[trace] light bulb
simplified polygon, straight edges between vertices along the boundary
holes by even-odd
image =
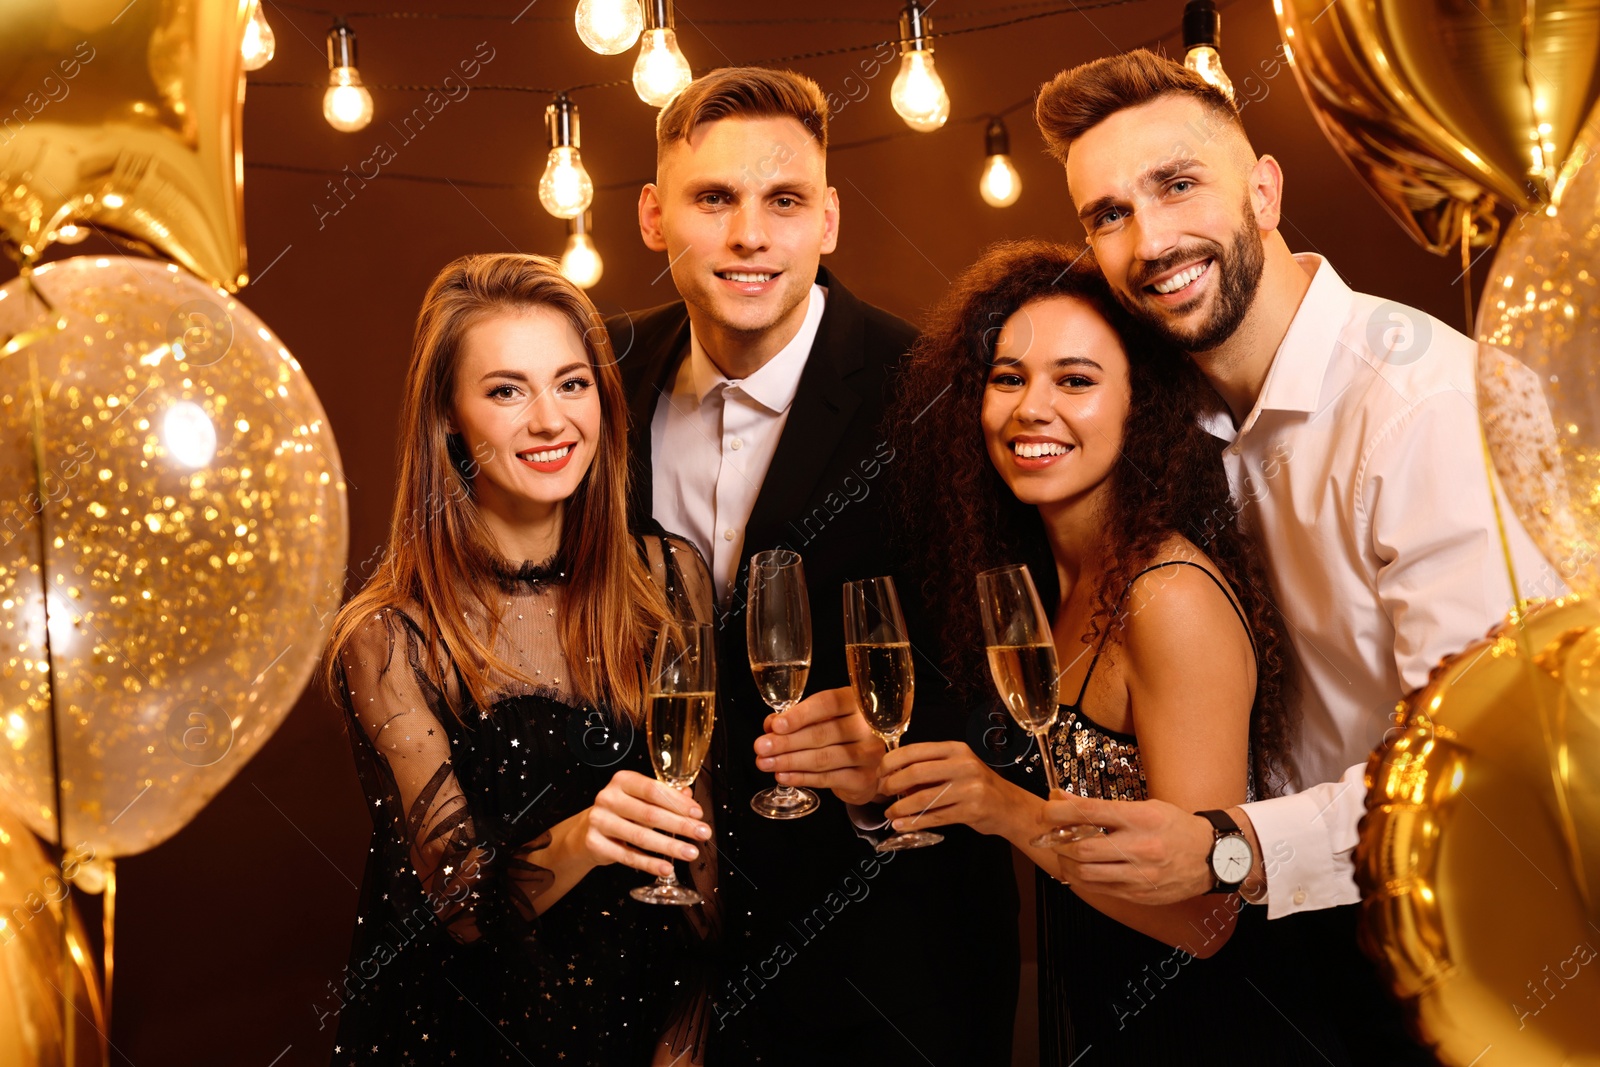
[[[909,51],[902,54],[902,63],[891,87],[890,98],[894,109],[912,129],[924,132],[931,132],[943,126],[949,117],[950,101],[929,50]]]
[[[330,71],[329,86],[324,95],[323,112],[326,119],[333,128],[345,132],[354,132],[367,126],[372,121],[374,106],[370,92],[362,85],[359,73],[354,67],[337,67]]]
[[[1184,65],[1201,76],[1205,81],[1222,92],[1233,103],[1235,99],[1234,87],[1223,68],[1220,55],[1221,17],[1214,0],[1188,0],[1185,7],[1182,25],[1185,51]]]
[[[663,107],[692,82],[693,76],[688,62],[678,47],[674,30],[670,28],[654,28],[644,31],[639,54],[633,70],[632,81],[638,95],[646,103],[656,107]]]
[[[326,38],[328,60],[330,69],[328,85],[323,102],[324,117],[334,129],[351,133],[367,126],[373,118],[373,103],[371,95],[363,85],[357,68],[356,35],[341,18],[336,21]]]
[[[580,135],[578,110],[565,93],[560,93],[546,109],[545,115],[550,149],[546,167],[539,182],[539,196],[541,203],[548,212],[559,218],[571,219],[582,215],[591,204],[594,192],[593,183],[584,167],[579,153]]]
[[[599,281],[603,272],[603,264],[591,235],[585,232],[573,232],[569,236],[559,264],[561,273],[574,284],[583,289],[589,289]]]
[[[1015,203],[1020,196],[1021,186],[1020,176],[1008,156],[1002,153],[987,157],[979,187],[981,195],[985,202],[994,207],[1005,207]]]
[[[1003,120],[998,116],[990,119],[985,132],[985,163],[979,186],[980,194],[986,203],[995,207],[1005,207],[1014,204],[1020,195],[1021,179],[1009,156],[1009,135]]]
[[[638,39],[643,21],[639,0],[580,0],[575,11],[575,22],[578,35],[584,44],[593,51],[605,55],[619,54],[631,48]]]
[[[266,20],[260,0],[252,0],[250,17],[246,25],[241,44],[241,52],[244,70],[251,71],[260,69],[273,59],[275,52],[275,34]]]
[[[583,213],[592,203],[594,188],[590,177],[584,168],[578,150],[570,146],[558,146],[550,149],[546,168],[539,182],[539,196],[541,203],[549,213],[560,218],[573,218]]]
[[[1234,87],[1223,67],[1220,55],[1215,48],[1208,45],[1201,45],[1189,49],[1185,56],[1184,65],[1189,69],[1199,74],[1210,84],[1224,93],[1231,102],[1235,99]]]

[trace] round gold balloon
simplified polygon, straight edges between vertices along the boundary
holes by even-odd
[[[239,46],[250,6],[237,0],[173,0],[133,3],[122,0],[4,0],[0,6],[0,236],[22,262],[33,262],[69,223],[87,225],[174,260],[211,282],[233,290],[246,282],[239,136],[244,84]]]
[[[33,280],[66,325],[0,360],[0,790],[37,833],[57,840],[53,765],[61,767],[61,840],[104,858],[147,850],[184,826],[261,746],[293,704],[312,672],[341,595],[347,542],[345,490],[338,452],[321,407],[297,360],[248,308],[175,267],[138,259],[80,257],[40,267]],[[0,289],[0,339],[37,321],[41,306],[19,279]]]
[[[81,1067],[101,1064],[99,1032],[105,1028],[94,972],[70,883],[84,854],[69,850],[59,868],[17,817],[0,806],[0,1064]],[[66,1033],[67,1020],[72,1020],[73,1033]]]
[[[1481,303],[1477,328],[1480,345],[1478,388],[1481,418],[1496,472],[1517,517],[1573,590],[1592,597],[1600,596],[1600,378],[1600,227],[1600,161],[1590,157],[1570,171],[1560,208],[1526,214],[1510,227],[1493,263]],[[1581,140],[1600,144],[1599,109],[1582,131]],[[1523,596],[1551,595],[1552,590],[1524,589]]]
[[[1398,737],[1374,754],[1368,773],[1368,809],[1356,854],[1357,879],[1362,884],[1362,938],[1443,1063],[1455,1067],[1500,1063],[1522,1067],[1575,1067],[1600,1063],[1600,918],[1594,893],[1600,870],[1600,610],[1587,600],[1571,598],[1544,603],[1528,612],[1521,630],[1511,623],[1436,668],[1427,685],[1405,698]]]
[[[1492,244],[1497,230],[1486,194],[1517,208],[1530,208],[1559,198],[1561,171],[1578,148],[1578,132],[1600,92],[1600,0],[1276,0],[1279,25],[1301,88],[1325,135],[1414,239],[1440,254],[1459,245],[1464,215],[1477,220],[1477,244]]]

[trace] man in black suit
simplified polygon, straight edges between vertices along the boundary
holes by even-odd
[[[693,540],[707,558],[720,594],[720,717],[713,759],[719,849],[722,966],[712,988],[712,1063],[1008,1065],[1018,982],[1017,897],[1007,844],[955,826],[937,846],[877,854],[845,808],[874,800],[883,745],[871,736],[846,691],[840,588],[845,581],[895,573],[891,492],[895,455],[881,425],[896,366],[916,336],[913,326],[854,297],[818,260],[837,241],[838,198],[826,181],[826,102],[812,81],[788,72],[730,67],[699,79],[664,109],[658,122],[658,174],[640,195],[641,233],[651,250],[667,252],[680,301],[608,322],[630,396],[635,512]],[[750,555],[779,546],[802,554],[810,593],[814,649],[808,697],[774,724],[754,685],[748,666],[743,608]],[[912,740],[965,739],[968,715],[945,696],[936,665],[920,655]],[[749,799],[774,781],[818,791],[822,806],[809,816],[775,822],[752,812]],[[919,638],[913,589],[902,587],[914,646]]]

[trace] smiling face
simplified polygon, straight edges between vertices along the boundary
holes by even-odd
[[[602,427],[601,401],[590,356],[569,319],[553,308],[533,307],[521,311],[492,311],[465,329],[457,359],[449,431],[458,434],[477,467],[472,482],[477,504],[494,526],[513,526],[548,520],[579,487],[600,446]]]
[[[700,324],[748,337],[788,327],[789,336],[798,328],[821,255],[834,250],[839,218],[837,193],[827,186],[825,152],[795,118],[726,118],[701,124],[685,139],[666,146],[660,154],[657,183],[645,187],[640,200],[641,230],[648,248],[669,253],[673,281]]]
[[[1173,345],[1190,352],[1206,352],[1229,340],[1244,319],[1256,295],[1264,264],[1263,234],[1277,225],[1276,204],[1256,195],[1257,170],[1277,167],[1267,156],[1257,163],[1241,130],[1190,96],[1171,94],[1114,113],[1072,142],[1067,161],[1068,187],[1096,259],[1119,301]]]
[[[1026,303],[1007,319],[998,332],[983,398],[981,418],[989,458],[1015,496],[1024,503],[1037,506],[1065,504],[1089,497],[1106,484],[1119,458],[1131,402],[1130,370],[1124,347],[1116,332],[1093,305],[1076,297],[1054,296]]]

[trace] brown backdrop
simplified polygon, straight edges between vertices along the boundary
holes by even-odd
[[[324,82],[327,14],[267,0],[278,57],[252,77],[245,110],[246,214],[253,282],[241,298],[278,332],[307,370],[330,416],[346,469],[351,509],[351,568],[367,574],[390,517],[396,415],[414,315],[425,286],[440,266],[460,254],[505,249],[559,254],[565,226],[540,209],[534,190],[546,154],[542,116],[549,94],[492,90],[491,85],[566,86],[628,77],[632,56],[600,57],[581,47],[571,27],[572,0],[532,2],[512,25],[523,0],[462,0],[497,19],[353,18],[369,85],[437,83],[468,58],[486,56],[469,95],[422,121],[402,122],[424,94],[376,87],[377,120],[358,134],[337,134],[320,117],[320,89],[264,82]],[[334,1028],[318,1030],[316,1009],[344,964],[370,829],[337,711],[309,692],[272,741],[188,828],[154,851],[121,863],[114,1038],[119,1064],[288,1066],[327,1062]],[[830,176],[842,202],[842,242],[827,262],[859,295],[916,322],[960,268],[996,239],[1036,235],[1081,238],[1058,167],[1046,156],[1026,107],[1008,116],[1014,158],[1025,186],[1011,209],[990,209],[977,195],[985,115],[1024,99],[1057,69],[1143,43],[1177,52],[1182,0],[1146,0],[939,40],[936,60],[953,99],[953,120],[936,134],[911,134],[888,105],[892,66],[870,80],[861,73],[874,50],[790,62],[847,103],[834,121]],[[1420,307],[1454,324],[1463,320],[1460,266],[1412,246],[1321,137],[1286,65],[1271,74],[1278,41],[1269,0],[1239,0],[1224,5],[1224,63],[1251,101],[1243,115],[1259,150],[1276,154],[1287,172],[1284,233],[1292,249],[1324,252],[1352,286]],[[605,313],[674,299],[665,258],[642,248],[634,219],[639,184],[653,173],[653,114],[626,86],[579,92],[585,161],[599,189],[592,211],[606,275],[591,294]],[[682,0],[677,6],[681,44],[697,69],[872,43],[894,34],[896,0],[816,0],[788,5]],[[943,0],[931,12],[937,32],[1005,19],[1046,7],[993,0]],[[1033,1062],[1031,987],[1025,985],[1017,1063]],[[287,168],[355,172],[388,154],[394,156],[370,182]],[[395,0],[411,12],[450,13],[448,0]],[[1025,918],[1025,951],[1032,956],[1031,918]],[[808,22],[786,20],[784,11],[805,11]],[[105,251],[94,239],[71,252]],[[834,991],[815,990],[819,1011]]]

